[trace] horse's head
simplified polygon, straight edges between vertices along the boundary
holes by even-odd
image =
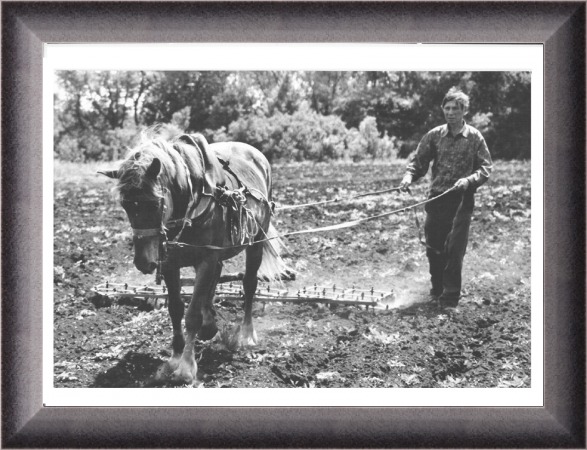
[[[165,190],[159,179],[162,167],[160,159],[151,155],[138,152],[123,163],[118,171],[106,171],[101,173],[112,178],[117,178],[121,204],[127,214],[133,233],[134,253],[134,263],[137,269],[146,274],[152,274],[156,269],[160,259],[160,248],[165,238],[165,232],[164,225],[166,217]]]

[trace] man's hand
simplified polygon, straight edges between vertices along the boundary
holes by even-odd
[[[409,187],[412,182],[412,177],[410,174],[406,174],[402,180],[399,187],[401,192],[407,192],[409,191]]]
[[[457,180],[454,186],[458,190],[462,192],[463,192],[467,190],[470,184],[470,181],[466,178],[462,178],[458,180]]]

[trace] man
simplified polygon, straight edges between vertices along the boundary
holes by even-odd
[[[432,161],[432,174],[429,194],[429,198],[436,197],[453,188],[450,192],[426,204],[425,233],[432,287],[430,293],[432,302],[438,300],[441,307],[456,307],[460,299],[462,266],[467,244],[472,213],[474,205],[474,194],[477,188],[488,180],[492,169],[492,161],[485,140],[478,130],[465,123],[464,118],[469,108],[469,97],[458,89],[452,87],[445,96],[441,106],[447,123],[431,130],[423,138],[411,158],[400,186],[405,192],[411,183],[425,176]]]

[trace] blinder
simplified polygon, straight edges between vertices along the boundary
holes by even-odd
[[[123,200],[121,203],[123,207],[127,212],[131,225],[133,236],[139,239],[154,236],[160,233],[164,228],[164,212],[166,207],[164,203],[164,197],[156,200]],[[145,227],[138,224],[136,222],[139,210],[144,216],[149,216],[153,218],[153,222],[149,224],[150,226]]]
[[[139,239],[159,236],[158,261],[157,260],[156,285],[161,284],[162,277],[161,268],[162,264],[167,258],[167,241],[168,241],[165,224],[165,212],[166,206],[163,196],[157,200],[122,200],[122,205],[127,212],[130,212],[140,207],[140,205],[153,204],[153,212],[159,219],[159,228],[140,228],[135,222],[134,217],[129,213],[129,218],[131,222],[131,227],[134,238]]]

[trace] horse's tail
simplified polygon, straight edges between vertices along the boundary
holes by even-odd
[[[263,246],[263,252],[261,265],[258,271],[258,276],[269,281],[275,281],[280,280],[285,276],[290,276],[295,273],[293,270],[288,267],[280,255],[286,248],[284,243],[281,238],[279,238],[276,230],[272,224],[270,224],[269,228],[265,234],[267,239],[260,244]]]

